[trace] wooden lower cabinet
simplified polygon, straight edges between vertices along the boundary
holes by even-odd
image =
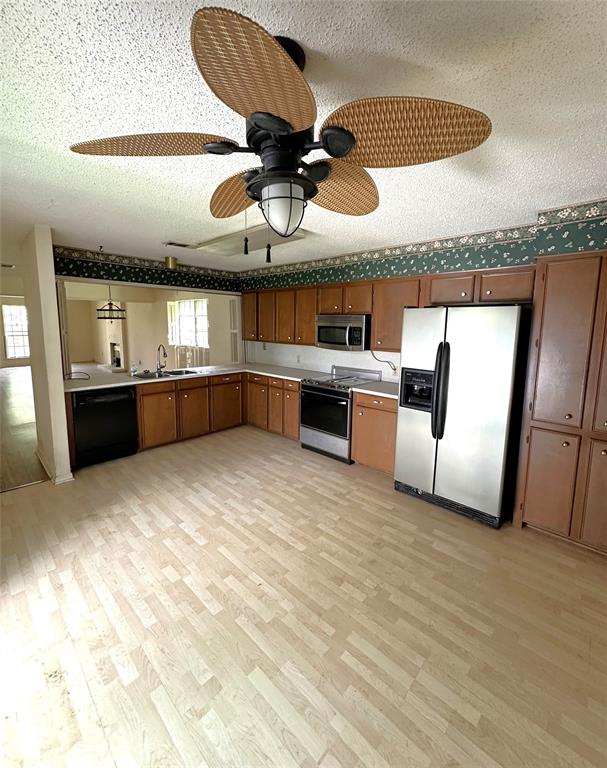
[[[581,540],[591,546],[607,550],[607,442],[597,441],[591,441],[589,466],[584,508],[581,536]]]
[[[355,392],[352,421],[352,459],[356,462],[383,472],[392,476],[394,471],[397,419],[397,400],[373,395],[363,395]]]
[[[179,435],[181,439],[188,439],[206,434],[210,431],[209,386],[205,383],[204,385],[178,390],[179,420]]]
[[[300,430],[300,400],[299,385],[295,382],[286,382],[283,397],[283,402],[284,406],[283,413],[283,435],[294,440],[299,440]]]
[[[247,423],[265,430],[268,429],[268,384],[255,383],[249,379],[247,386]]]
[[[212,377],[221,380],[219,381],[212,381],[211,392],[211,427],[213,431],[217,431],[237,426],[242,423],[242,387],[240,379],[240,374],[238,374],[238,379],[225,382],[221,381],[222,378],[235,379],[234,374],[227,377]]]
[[[268,408],[268,430],[278,434],[283,434],[283,415],[284,393],[282,387],[272,386],[269,391]]]
[[[137,385],[139,428],[139,449],[145,449],[177,441],[178,436],[177,405],[175,386],[174,382]]]
[[[541,429],[532,428],[530,432],[527,477],[523,514],[524,522],[564,535],[569,535],[571,523],[580,440],[576,435]]]

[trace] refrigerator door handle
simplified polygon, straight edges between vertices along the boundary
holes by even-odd
[[[433,438],[437,439],[437,419],[439,407],[439,384],[441,377],[442,360],[444,343],[440,342],[437,348],[435,365],[434,370],[434,378],[431,401],[431,433]]]
[[[450,361],[450,346],[449,342],[445,342],[441,358],[441,369],[438,384],[437,403],[436,430],[436,436],[439,440],[443,438],[445,429],[449,383]]]

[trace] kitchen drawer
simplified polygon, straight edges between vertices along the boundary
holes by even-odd
[[[273,387],[280,388],[282,389],[284,384],[284,380],[280,378],[270,377],[269,378],[269,385]]]
[[[175,381],[165,381],[167,380],[136,386],[138,396],[166,392],[170,392],[175,390]]]
[[[480,294],[479,298],[480,302],[507,301],[529,301],[533,298],[534,278],[535,273],[532,269],[528,271],[499,274],[484,274],[480,275]]]
[[[191,389],[208,386],[209,384],[209,377],[204,377],[181,380],[176,381],[177,390]]]
[[[250,383],[268,385],[269,380],[267,376],[256,374],[249,373],[247,377],[248,382]]]
[[[284,387],[285,389],[290,391],[299,392],[300,388],[300,383],[297,381],[288,380],[284,380]]]
[[[472,303],[474,296],[474,275],[451,277],[434,277],[431,279],[430,292],[430,304],[443,304]]]
[[[363,394],[355,391],[355,396],[354,407],[367,407],[390,412],[396,413],[398,409],[398,403],[397,399],[370,394]]]
[[[216,375],[211,377],[211,384],[214,385],[230,383],[236,383],[241,381],[242,373],[233,373],[235,374]]]

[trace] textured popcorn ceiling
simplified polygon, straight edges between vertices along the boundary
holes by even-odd
[[[303,224],[316,235],[274,250],[274,263],[296,262],[348,252],[533,222],[538,210],[604,196],[607,171],[605,150],[606,100],[605,47],[607,3],[601,2],[315,2],[228,2],[224,4],[254,18],[274,34],[287,34],[303,44],[309,61],[305,72],[317,100],[319,122],[345,101],[375,95],[415,95],[451,100],[485,111],[493,121],[493,134],[483,146],[465,155],[423,166],[370,172],[380,193],[380,208],[363,218],[342,216],[309,204]],[[9,246],[24,237],[33,222],[51,224],[56,243],[131,255],[154,258],[173,253],[187,263],[226,269],[243,269],[263,265],[264,253],[212,258],[201,252],[164,248],[161,241],[200,242],[243,228],[244,214],[225,220],[212,219],[208,205],[215,185],[250,162],[250,157],[114,158],[79,156],[67,151],[73,142],[127,133],[196,130],[228,136],[244,143],[244,120],[216,99],[201,78],[190,50],[190,19],[201,3],[115,0],[4,0],[2,7],[3,242]],[[261,221],[260,211],[250,208],[249,224]]]

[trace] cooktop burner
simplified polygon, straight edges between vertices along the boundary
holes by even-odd
[[[312,378],[306,378],[302,379],[302,385],[314,387],[334,389],[342,391],[347,391],[357,386],[369,383],[375,381],[381,380],[381,372],[377,371],[362,369],[353,369],[337,366],[332,366],[332,373],[325,376],[320,376]]]

